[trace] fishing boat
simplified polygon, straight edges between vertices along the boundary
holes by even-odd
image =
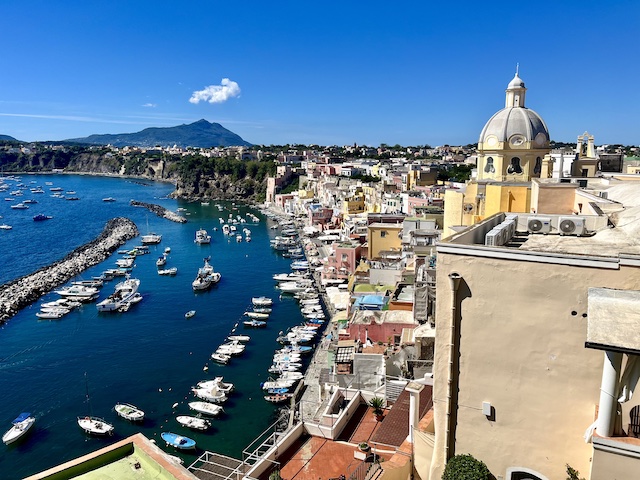
[[[16,441],[20,438],[24,436],[35,423],[35,418],[31,416],[31,414],[27,412],[23,412],[16,418],[12,422],[12,427],[3,435],[2,439],[3,443],[7,445]]]
[[[262,320],[251,319],[249,320],[243,321],[244,326],[252,328],[261,328],[266,327],[267,324],[268,323]]]
[[[189,402],[188,405],[191,409],[200,413],[211,416],[217,416],[223,411],[223,407],[221,405],[213,404],[208,402],[200,401],[196,401],[194,402]]]
[[[231,341],[246,342],[250,341],[250,337],[251,336],[247,335],[233,334],[235,335],[230,335],[226,338]]]
[[[211,237],[206,230],[201,228],[202,229],[197,230],[195,236],[194,242],[201,245],[204,244],[209,244],[211,241]]]
[[[264,396],[264,399],[269,402],[279,404],[277,403],[282,403],[286,401],[291,399],[293,397],[293,393],[285,393],[281,394],[273,394]]]
[[[182,450],[195,449],[196,444],[195,440],[175,433],[169,432],[163,432],[160,437],[165,441],[167,445]]]
[[[69,310],[63,311],[53,310],[49,310],[51,311],[42,311],[38,312],[35,314],[37,318],[44,319],[58,319],[62,318],[65,314],[69,312]]]
[[[195,317],[196,312],[195,310],[191,310],[187,312],[186,312],[184,316],[188,319],[193,317],[194,315]]]
[[[124,305],[129,303],[134,297],[140,284],[140,279],[128,278],[125,281],[121,282],[116,285],[114,293],[96,305],[99,312],[117,311],[119,309]]]
[[[99,292],[99,289],[94,287],[89,287],[81,285],[72,285],[70,286],[64,287],[58,290],[54,290],[54,292],[64,297],[72,298],[83,297],[90,297],[97,296]]]
[[[273,300],[268,297],[262,296],[260,297],[253,297],[252,299],[252,303],[254,306],[263,307],[268,307],[272,305],[273,305]]]
[[[123,418],[132,421],[142,421],[145,415],[144,411],[130,404],[124,403],[117,403],[114,408],[117,414]]]
[[[176,417],[176,420],[182,425],[188,428],[199,430],[207,430],[211,426],[211,422],[205,419],[187,415],[181,415]]]
[[[162,239],[162,235],[160,234],[152,233],[148,233],[148,234],[141,236],[141,242],[143,245],[147,245],[158,244],[160,243]]]

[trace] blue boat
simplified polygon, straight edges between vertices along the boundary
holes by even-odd
[[[161,438],[165,441],[167,445],[175,447],[175,448],[184,450],[191,449],[195,449],[196,444],[195,440],[175,433],[169,432],[161,432]]]
[[[43,214],[38,214],[33,217],[34,222],[35,221],[42,221],[50,219],[54,218],[52,216],[48,216]]]

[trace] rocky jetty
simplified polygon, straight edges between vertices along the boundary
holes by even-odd
[[[127,241],[139,235],[138,227],[130,219],[119,217],[108,221],[102,233],[94,240],[74,250],[63,259],[41,269],[0,286],[0,324],[4,323],[21,309],[37,300],[43,295],[76,276],[88,268],[101,262]]]
[[[179,223],[186,223],[188,219],[159,205],[142,202],[131,200],[130,203],[133,206],[137,206],[146,208],[150,211],[163,218]]]

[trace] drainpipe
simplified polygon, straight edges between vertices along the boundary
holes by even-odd
[[[618,381],[620,374],[622,359],[622,354],[610,351],[605,351],[600,396],[596,429],[596,433],[601,436],[606,437],[612,436],[614,428],[614,424],[613,420],[617,406],[617,393]]]
[[[454,272],[449,274],[451,294],[450,342],[450,351],[448,381],[447,404],[447,422],[445,434],[445,460],[447,461],[454,455],[455,445],[455,437],[451,437],[454,429],[453,404],[453,395],[458,383],[458,375],[455,370],[456,360],[458,353],[457,328],[457,293],[462,276]]]

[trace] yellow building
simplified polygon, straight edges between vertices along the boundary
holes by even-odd
[[[550,215],[550,234],[528,234],[531,214],[518,216],[515,236],[519,239],[505,246],[484,246],[487,234],[506,219],[504,213],[491,217],[437,244],[438,255],[434,379],[434,417],[435,445],[415,452],[417,457],[431,456],[430,479],[440,480],[446,461],[454,455],[468,453],[487,464],[493,475],[504,480],[548,480],[566,478],[567,463],[588,480],[637,479],[640,465],[640,419],[630,414],[640,402],[635,396],[625,402],[635,386],[640,371],[631,367],[640,362],[640,289],[640,249],[637,243],[637,213],[620,205],[613,218],[619,226],[611,229],[605,215],[569,216],[574,223],[588,225],[571,235],[560,235],[565,217]],[[640,197],[634,184],[610,187],[609,198],[631,199],[635,206]],[[592,441],[588,441],[595,419],[598,423]]]
[[[385,251],[396,250],[400,252],[402,248],[402,241],[403,223],[392,224],[386,223],[373,223],[368,226],[367,245],[368,243],[368,259],[380,258],[380,252]]]

